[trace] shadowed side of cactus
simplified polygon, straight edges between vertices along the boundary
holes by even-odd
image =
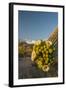
[[[54,31],[54,33],[53,31],[48,39],[50,42],[51,40],[54,45],[56,49],[55,52],[55,56],[58,56],[58,28],[56,27]]]
[[[58,76],[58,27],[55,28],[55,30],[51,33],[50,37],[48,39],[49,41],[52,41],[52,43],[54,44],[55,47],[55,52],[54,52],[54,63],[51,66],[50,72],[53,74],[53,76],[55,75],[55,76]],[[56,75],[55,75],[56,74]]]

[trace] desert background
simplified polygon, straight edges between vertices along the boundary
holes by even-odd
[[[19,49],[19,54],[18,52],[19,57],[18,62],[18,72],[19,70],[18,78],[21,79],[36,78],[44,78],[49,77],[47,78],[52,77],[58,77],[58,29],[57,26],[49,36],[47,39],[47,40],[52,41],[52,42],[55,46],[56,50],[55,48],[55,52],[54,55],[55,61],[51,66],[49,71],[48,72],[44,72],[38,68],[36,66],[34,62],[32,62],[31,58],[31,54],[33,49],[33,45],[35,44],[31,43],[28,43],[24,41],[19,41],[18,47]]]

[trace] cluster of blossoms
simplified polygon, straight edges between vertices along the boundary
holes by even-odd
[[[36,63],[37,67],[44,71],[45,72],[49,71],[51,63],[53,63],[54,59],[53,52],[54,54],[55,48],[51,41],[45,40],[47,41],[37,40],[34,45],[33,48],[32,55],[31,56],[31,60]]]

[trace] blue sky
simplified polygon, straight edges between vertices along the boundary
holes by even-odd
[[[35,11],[37,12],[33,11],[19,11],[18,14],[18,24],[19,22],[18,27],[18,36],[19,40],[36,40],[40,39],[43,40],[48,38],[51,33],[52,31],[53,33],[54,28],[58,26],[58,13],[54,12],[39,12]]]

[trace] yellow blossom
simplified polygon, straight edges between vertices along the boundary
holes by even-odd
[[[48,72],[49,70],[49,66],[48,65],[44,65],[42,68],[42,69],[44,72]]]
[[[47,40],[46,42],[45,40],[45,42],[47,46],[48,49],[52,44],[52,42]]]
[[[42,62],[38,60],[37,65],[38,63],[38,68],[42,68]]]
[[[35,43],[35,45],[40,45],[41,44],[41,40],[37,40]]]
[[[54,51],[51,49],[49,49],[49,53],[52,53]]]
[[[36,54],[34,50],[32,52],[31,59],[33,62],[36,57]]]

